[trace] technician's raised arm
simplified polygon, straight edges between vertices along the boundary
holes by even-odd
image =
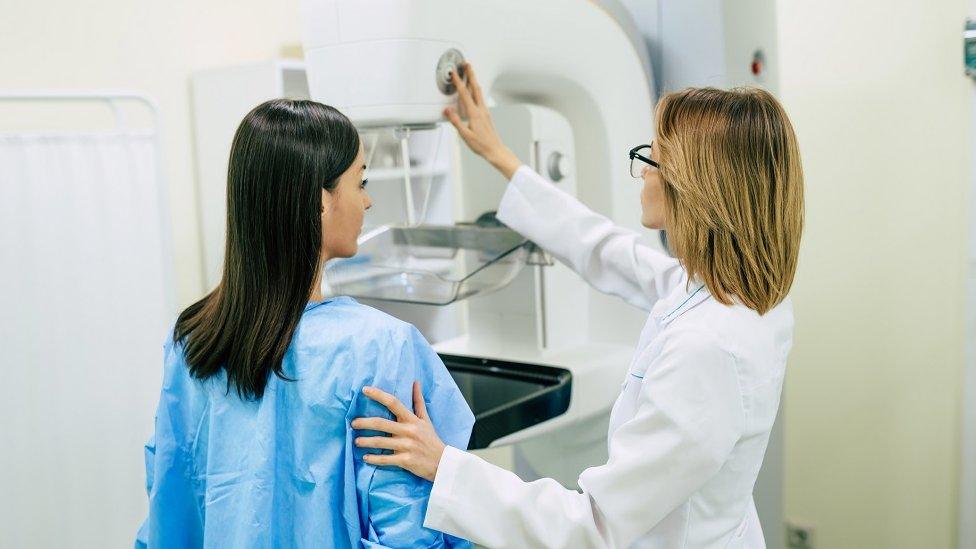
[[[574,197],[561,191],[528,167],[502,142],[494,126],[474,70],[469,63],[465,68],[467,83],[463,82],[456,73],[452,75],[466,120],[452,107],[445,110],[445,115],[472,151],[482,156],[511,181],[498,209],[498,219],[551,253],[600,291],[616,295],[648,312],[658,299],[686,280],[677,261],[640,242],[636,232],[617,226],[609,219],[589,209]]]

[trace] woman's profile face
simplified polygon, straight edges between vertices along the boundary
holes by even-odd
[[[665,208],[663,186],[660,170],[649,165],[645,165],[642,173],[643,185],[641,196],[642,215],[641,220],[642,225],[647,228],[660,230],[665,229]],[[651,159],[660,164],[661,160],[657,142],[652,141]]]
[[[358,238],[361,232],[365,211],[371,207],[371,201],[366,191],[364,178],[365,166],[365,158],[362,144],[360,144],[359,151],[352,165],[340,176],[337,186],[331,191],[322,189],[322,201],[323,207],[321,219],[322,227],[322,248],[323,260],[355,256],[358,249]]]

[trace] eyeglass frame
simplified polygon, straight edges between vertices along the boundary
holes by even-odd
[[[651,144],[644,144],[636,146],[629,151],[629,158],[632,163],[634,159],[638,159],[655,168],[660,169],[660,164],[653,160],[638,153],[637,151],[647,148],[653,149],[652,148],[653,141]],[[632,177],[636,178],[640,178],[640,176],[635,176],[631,170]]]

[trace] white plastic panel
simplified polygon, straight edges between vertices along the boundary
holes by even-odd
[[[306,49],[306,62],[316,70],[309,70],[309,87],[312,97],[340,109],[359,126],[386,126],[406,122],[412,124],[436,123],[443,120],[443,110],[454,98],[443,94],[437,86],[435,75],[440,57],[451,48],[463,50],[461,44],[445,41],[410,39],[397,39],[350,43]],[[360,77],[367,72],[368,78]]]
[[[339,26],[338,5],[335,0],[302,0],[302,35],[304,46],[308,49],[337,44],[340,40]]]

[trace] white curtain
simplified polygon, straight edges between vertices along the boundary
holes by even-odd
[[[105,133],[82,135],[0,135],[0,389],[0,547],[129,547],[146,510],[142,448],[150,430],[160,386],[162,348],[172,317],[169,254],[165,242],[154,139],[146,133]]]

